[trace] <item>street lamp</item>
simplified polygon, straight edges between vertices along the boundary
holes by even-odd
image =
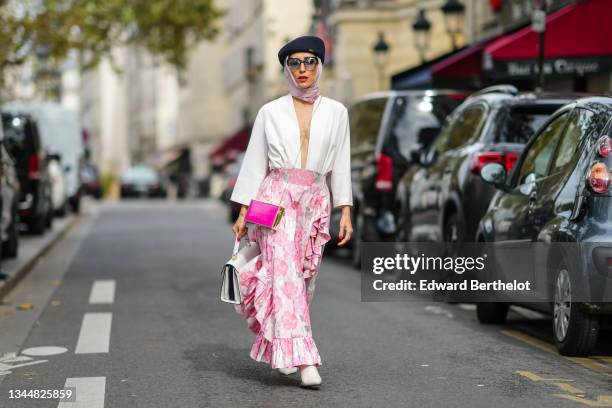
[[[375,57],[375,64],[379,72],[379,89],[382,90],[383,79],[384,73],[384,69],[387,64],[388,60],[389,45],[385,41],[383,32],[378,32],[378,42],[374,45],[373,50]]]
[[[545,47],[545,35],[546,27],[547,9],[545,0],[539,0],[534,3],[535,10],[534,8],[532,15],[532,29],[539,34],[538,70],[538,77],[536,89],[538,91],[543,91],[545,76],[544,69]]]
[[[429,48],[430,42],[430,37],[431,23],[427,18],[425,14],[425,10],[420,9],[417,17],[412,26],[414,32],[414,36],[415,46],[419,53],[422,63],[424,63],[426,59],[425,56],[426,52]]]
[[[36,71],[36,79],[37,83],[36,85],[42,87],[43,98],[47,99],[50,92],[50,88],[49,77],[50,71],[48,65],[49,51],[49,47],[43,44],[36,47],[35,53],[39,63],[39,66]]]
[[[465,10],[465,6],[457,0],[447,0],[441,8],[444,15],[445,23],[447,32],[451,38],[453,50],[457,50],[457,36],[463,31],[463,23]]]

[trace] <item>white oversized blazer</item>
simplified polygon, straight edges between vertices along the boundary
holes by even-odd
[[[256,197],[260,185],[270,168],[301,168],[300,147],[300,132],[297,114],[294,105],[292,95],[288,93],[263,105],[259,110],[253,125],[249,142],[230,200],[247,205]],[[350,134],[347,108],[341,102],[320,95],[314,103],[311,121],[306,168],[321,173],[331,173],[330,186],[334,207],[353,204],[351,181],[350,146]]]

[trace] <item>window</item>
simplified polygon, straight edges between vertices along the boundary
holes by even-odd
[[[578,158],[578,146],[581,136],[590,133],[592,127],[598,125],[593,121],[594,113],[584,109],[576,109],[571,115],[568,121],[567,129],[560,143],[551,169],[550,174],[555,174],[571,170]]]
[[[495,140],[501,142],[526,144],[529,140],[557,109],[563,105],[520,105],[504,109],[500,113],[497,129]]]
[[[461,100],[449,98],[446,94],[437,96],[403,97],[397,99],[394,108],[391,118],[392,123],[383,148],[383,153],[386,146],[397,146],[402,156],[409,160],[410,158],[410,151],[416,143],[421,142],[428,146],[440,130],[446,118],[461,102]],[[425,140],[419,140],[420,137]]]
[[[519,185],[529,181],[546,176],[547,169],[560,136],[562,135],[567,119],[567,113],[564,113],[548,125],[540,134],[536,136],[536,140],[532,143],[522,163],[518,178]]]
[[[4,132],[5,143],[9,148],[12,152],[16,149],[24,149],[26,126],[27,126],[25,118],[16,116],[8,115],[2,115],[2,124]]]
[[[350,110],[349,117],[351,138],[351,146],[355,148],[363,148],[364,145],[374,147],[382,119],[387,101],[387,98],[378,98],[356,103]]]
[[[473,107],[469,107],[448,123],[444,128],[439,136],[432,145],[434,151],[443,152],[457,148],[477,139],[480,133],[480,129],[485,117],[486,112],[483,106],[477,106]]]

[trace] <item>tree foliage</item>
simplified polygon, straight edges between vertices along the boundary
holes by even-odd
[[[84,68],[92,68],[117,45],[136,44],[143,46],[153,54],[160,57],[180,70],[186,66],[188,50],[199,41],[214,38],[219,30],[217,23],[223,12],[214,6],[213,0],[0,0],[0,69],[12,64],[19,64],[33,54],[59,62],[73,49],[78,51]]]

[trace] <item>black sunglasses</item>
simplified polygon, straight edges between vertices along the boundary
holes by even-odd
[[[315,57],[307,57],[303,60],[296,58],[288,58],[287,61],[287,65],[290,69],[294,70],[299,69],[300,65],[304,62],[305,69],[310,71],[314,69],[318,63],[318,59]]]

